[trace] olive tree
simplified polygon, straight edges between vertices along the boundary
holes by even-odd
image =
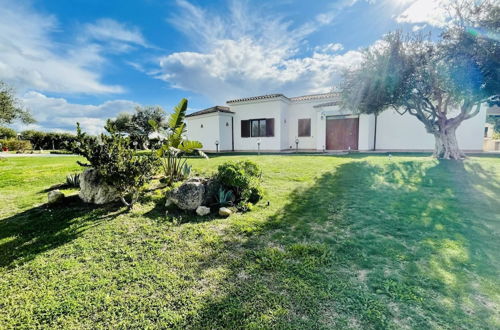
[[[450,8],[455,14],[454,19],[436,41],[421,34],[410,34],[404,35],[400,32],[389,33],[379,44],[363,51],[363,59],[360,65],[346,72],[341,90],[343,104],[362,113],[377,114],[391,108],[402,114],[407,113],[416,117],[425,127],[426,131],[435,137],[434,157],[448,159],[460,159],[466,157],[457,144],[456,131],[462,122],[473,117],[479,113],[483,105],[499,104],[500,90],[500,43],[497,37],[500,30],[498,5],[489,1],[464,1]]]
[[[0,80],[0,124],[10,124],[17,120],[19,120],[26,124],[34,123],[35,121],[29,111],[24,108],[21,101],[15,97],[13,89],[6,84]]]

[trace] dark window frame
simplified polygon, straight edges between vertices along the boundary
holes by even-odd
[[[249,120],[250,124],[250,137],[267,137],[266,129],[267,125],[267,119],[263,118],[259,118],[261,119],[253,119]],[[257,124],[257,134],[254,134],[254,122],[258,123]]]
[[[258,118],[254,119],[241,120],[241,138],[257,138],[270,137],[274,137],[274,122],[275,122],[274,118]],[[256,125],[256,127],[253,126]]]
[[[311,137],[311,118],[300,118],[302,119],[298,119],[298,137]],[[301,121],[307,121],[308,125],[308,127],[304,128],[304,131],[301,131]]]

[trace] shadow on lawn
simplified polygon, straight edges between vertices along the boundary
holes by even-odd
[[[41,253],[58,247],[78,237],[83,231],[104,221],[118,216],[121,212],[117,212],[119,207],[115,205],[101,208],[84,203],[75,195],[65,198],[63,204],[51,206],[45,204],[4,219],[0,223],[0,267],[13,267],[18,266],[32,259]]]
[[[498,240],[498,224],[500,185],[493,174],[475,162],[423,161],[393,161],[379,167],[360,160],[340,165],[335,171],[324,174],[310,188],[293,191],[289,197],[290,202],[238,244],[226,245],[226,251],[203,265],[213,267],[221,265],[229,268],[230,273],[220,285],[222,291],[207,302],[201,311],[185,320],[185,327],[253,327],[329,328],[358,327],[364,328],[413,327],[490,328],[497,322],[494,288],[498,286],[499,271],[497,262]]]

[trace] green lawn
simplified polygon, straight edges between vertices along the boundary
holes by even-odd
[[[473,157],[463,162],[437,161],[422,155],[403,156],[361,155],[351,156],[227,156],[191,161],[198,173],[211,173],[221,162],[231,159],[252,159],[263,167],[267,196],[252,212],[234,215],[227,219],[198,217],[182,213],[166,216],[160,191],[149,195],[129,214],[119,207],[93,208],[71,196],[63,206],[48,208],[45,204],[47,187],[64,181],[65,175],[79,170],[74,157],[48,158],[11,158],[0,162],[0,328],[147,328],[160,327],[193,328],[406,328],[491,329],[500,327],[500,157]]]

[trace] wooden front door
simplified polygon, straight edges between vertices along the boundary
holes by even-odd
[[[350,146],[350,150],[358,150],[358,138],[359,118],[341,118],[337,119],[333,118],[327,118],[326,123],[326,150],[348,150]]]

